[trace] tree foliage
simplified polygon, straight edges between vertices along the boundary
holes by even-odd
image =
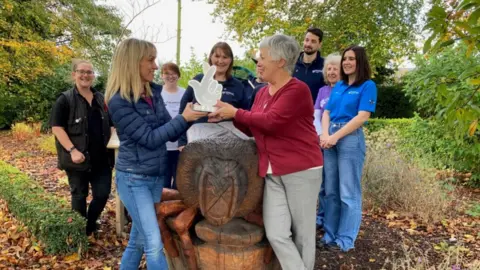
[[[437,66],[444,75],[437,85],[431,85],[431,89],[424,89],[429,93],[441,98],[442,102],[435,103],[435,107],[429,109],[437,112],[437,117],[451,127],[459,139],[467,133],[471,136],[477,133],[480,116],[480,110],[479,106],[480,96],[480,2],[476,0],[466,0],[460,1],[454,0],[452,1],[435,3],[429,12],[425,30],[429,32],[430,36],[424,44],[424,50],[427,58],[433,58],[432,62],[442,61],[453,66]],[[423,102],[427,102],[427,99],[419,99]],[[419,81],[419,86],[423,83]]]
[[[464,71],[478,68],[480,65],[480,57],[469,57],[465,54],[468,49],[465,45],[461,44],[460,46],[448,48],[441,53],[430,55],[428,57],[418,56],[415,61],[416,69],[407,74],[404,79],[406,83],[404,90],[409,97],[416,103],[418,112],[424,117],[431,117],[449,126],[452,133],[458,134],[457,138],[462,139],[469,131],[471,123],[480,117],[480,94],[474,94],[476,87],[469,83],[467,79],[469,75]]]
[[[336,0],[314,1],[292,0],[293,1],[275,0],[266,1],[260,0],[208,0],[216,5],[213,15],[225,23],[229,32],[237,39],[255,48],[262,37],[280,32],[296,37],[299,41],[303,39],[306,29],[311,26],[319,27],[325,32],[323,49],[326,53],[337,52],[352,44],[359,44],[367,48],[372,64],[375,68],[384,66],[391,60],[397,60],[404,56],[410,55],[415,52],[414,42],[417,31],[417,18],[422,7],[423,1],[415,0],[368,0],[340,1]]]
[[[0,0],[0,128],[10,124],[17,119],[25,119],[30,117],[34,120],[44,120],[57,94],[65,90],[66,80],[68,73],[68,64],[73,57],[84,57],[92,60],[99,74],[106,74],[116,41],[121,38],[122,34],[128,34],[121,24],[121,19],[111,7],[99,5],[92,0],[79,1],[75,0]]]

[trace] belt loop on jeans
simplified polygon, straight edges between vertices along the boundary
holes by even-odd
[[[334,127],[342,127],[346,125],[348,123],[337,123],[331,122],[331,126]]]

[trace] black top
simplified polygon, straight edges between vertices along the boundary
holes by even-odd
[[[87,134],[88,138],[88,153],[90,157],[92,168],[108,166],[108,159],[107,150],[104,142],[104,138],[102,129],[102,118],[100,110],[104,109],[94,98],[91,106],[84,97],[80,95],[82,102],[87,109],[88,113],[88,130]],[[66,131],[67,128],[70,108],[67,98],[62,94],[57,100],[54,106],[51,122],[52,127],[57,126],[63,127]],[[110,119],[110,126],[113,126],[113,124]]]

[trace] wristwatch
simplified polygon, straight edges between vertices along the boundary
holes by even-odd
[[[76,150],[75,146],[73,146],[68,150],[66,151],[69,153],[71,153],[75,148]]]

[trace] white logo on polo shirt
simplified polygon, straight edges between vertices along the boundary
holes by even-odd
[[[312,70],[312,73],[321,73],[322,71],[323,70],[315,69],[317,70]]]
[[[227,95],[234,96],[236,95],[232,92],[223,90],[225,91],[222,92],[223,95]]]
[[[347,92],[349,93],[347,94],[353,95],[357,95],[360,93],[358,91],[352,90]]]

